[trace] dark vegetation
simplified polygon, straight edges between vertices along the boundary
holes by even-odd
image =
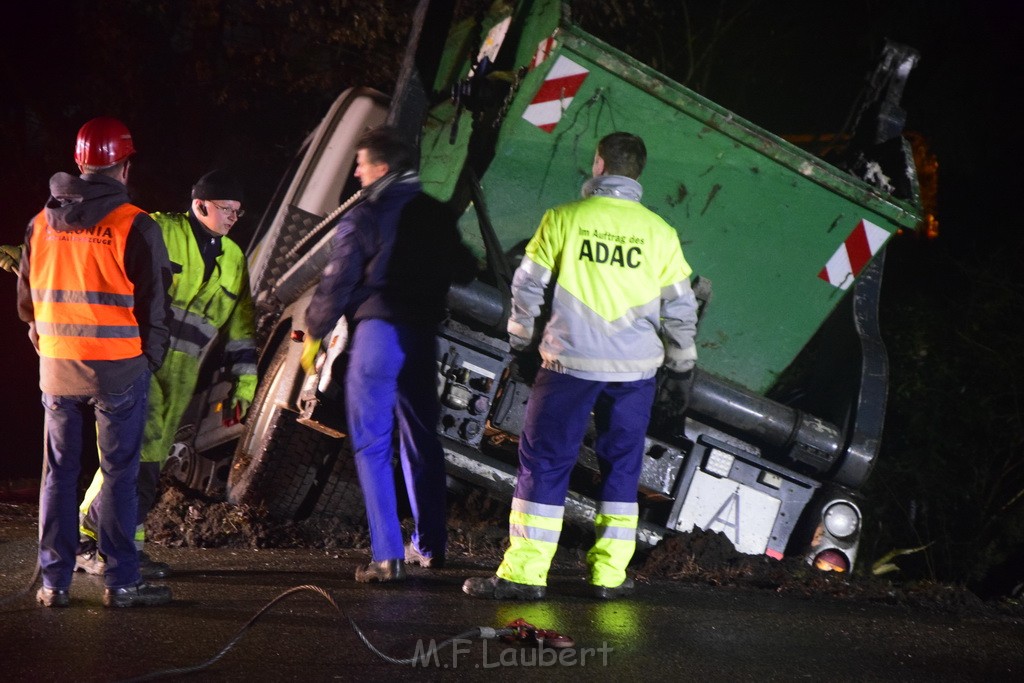
[[[1020,390],[1024,367],[1024,247],[1013,184],[1021,141],[1019,108],[1006,87],[1021,82],[1021,11],[1009,0],[986,3],[984,12],[968,0],[885,2],[771,3],[759,0],[666,3],[649,0],[576,1],[573,11],[587,29],[776,134],[837,131],[887,37],[915,46],[923,55],[903,97],[909,128],[922,135],[939,161],[938,239],[901,236],[888,250],[882,320],[891,363],[892,382],[883,452],[866,492],[867,527],[858,570],[866,578],[873,562],[894,550],[924,548],[896,559],[903,579],[968,585],[984,596],[1010,594],[1024,579],[1024,429]],[[243,175],[253,216],[259,214],[298,145],[342,87],[359,83],[391,91],[414,0],[260,0],[79,0],[61,3],[43,1],[20,8],[18,19],[5,22],[0,69],[0,130],[5,158],[0,174],[5,209],[0,242],[19,242],[27,220],[41,205],[50,173],[71,169],[71,147],[77,127],[95,115],[116,115],[129,123],[140,151],[131,184],[137,204],[162,211],[183,208],[191,181],[213,166],[228,166]],[[14,407],[4,473],[13,478],[37,474],[41,413],[36,398],[35,359],[13,314],[13,293],[6,287],[2,303],[10,313],[3,340],[12,367],[25,368],[6,378]],[[224,524],[260,531],[258,516],[214,504],[201,510],[206,519],[222,514]],[[458,12],[467,16],[490,3],[461,0]],[[668,558],[651,555],[664,572],[685,576],[687,567],[667,568]],[[255,219],[238,229],[242,242]],[[328,535],[355,544],[358,532],[349,537]],[[267,527],[268,536],[290,533]],[[480,552],[485,534],[472,541]]]

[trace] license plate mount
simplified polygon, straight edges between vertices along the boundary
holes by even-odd
[[[697,440],[685,464],[671,515],[671,528],[682,533],[696,528],[723,533],[739,552],[747,554],[765,554],[781,560],[798,519],[820,485],[817,481],[767,460],[761,456],[702,434]]]

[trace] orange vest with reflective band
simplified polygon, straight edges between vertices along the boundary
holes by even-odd
[[[92,227],[58,231],[49,226],[42,211],[36,216],[30,244],[30,283],[40,355],[50,358],[84,360],[118,360],[137,357],[143,353],[138,323],[134,314],[134,285],[125,274],[124,259],[126,240],[134,220],[143,210],[125,203],[113,211]]]

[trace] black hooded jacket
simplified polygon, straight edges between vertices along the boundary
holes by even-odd
[[[84,395],[122,390],[147,369],[154,371],[161,365],[169,343],[170,306],[167,291],[171,281],[171,270],[166,248],[158,225],[148,214],[140,213],[134,220],[126,242],[124,258],[125,275],[134,285],[134,315],[139,325],[143,354],[139,357],[122,360],[81,360],[40,357],[40,387],[43,392],[56,395]],[[127,188],[116,179],[100,174],[85,174],[80,177],[58,172],[50,179],[50,196],[43,210],[46,223],[57,232],[93,227],[113,210],[129,202]],[[27,230],[18,283],[18,316],[30,325],[30,337],[35,345],[34,312],[30,282],[32,257],[30,249],[33,226],[31,221]]]

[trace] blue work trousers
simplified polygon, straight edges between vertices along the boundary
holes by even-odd
[[[103,476],[101,494],[97,497],[98,549],[106,559],[105,585],[114,588],[134,585],[140,581],[138,554],[134,541],[137,512],[137,480],[150,374],[144,371],[132,384],[117,392],[70,396],[42,394],[44,410],[44,454],[47,470],[40,497],[39,526],[39,559],[44,586],[65,590],[71,584],[79,538],[78,483],[88,417],[95,416],[99,461]]]
[[[576,460],[593,411],[596,431],[595,450],[602,476],[600,501],[636,503],[646,433],[655,394],[655,378],[628,382],[593,381],[542,369],[538,373],[528,401],[523,431],[519,444],[519,465],[514,497],[536,503],[563,506],[568,489],[570,475]]]
[[[397,506],[394,471],[392,466],[393,432],[396,421],[399,432],[399,454],[415,526],[412,541],[426,557],[443,557],[446,549],[446,480],[443,451],[436,432],[440,411],[437,387],[436,340],[433,329],[416,328],[380,319],[358,321],[351,339],[346,376],[346,416],[358,474],[365,501],[370,533],[372,555],[375,562],[404,558],[404,547]]]

